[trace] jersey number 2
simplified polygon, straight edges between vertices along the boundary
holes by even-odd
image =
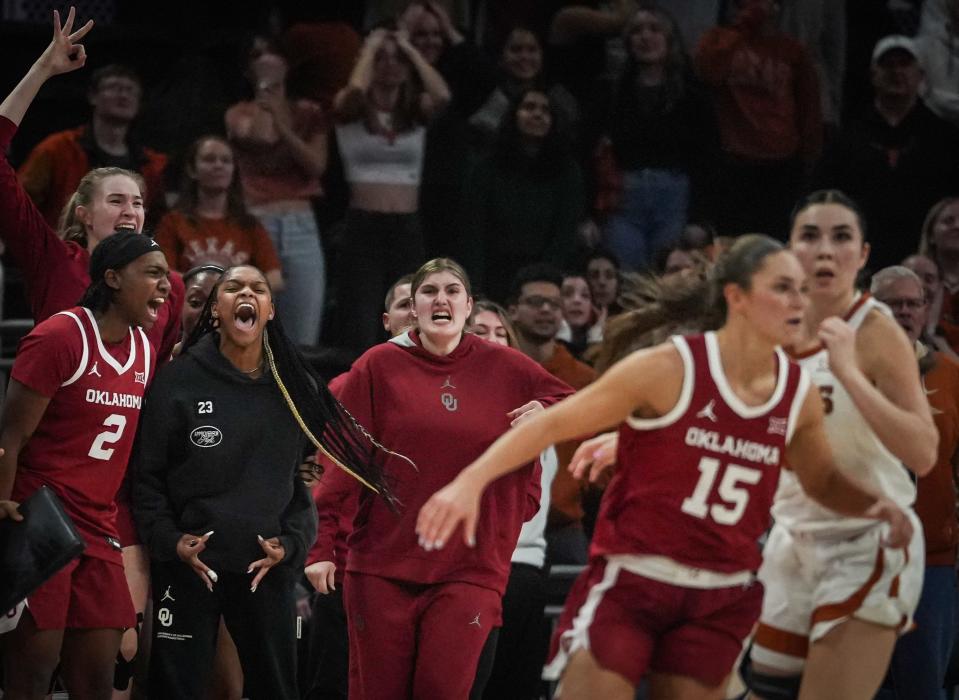
[[[724,503],[707,504],[707,500],[713,490],[721,465],[720,460],[709,457],[702,457],[697,468],[701,474],[692,495],[684,499],[681,508],[682,512],[704,520],[708,515],[716,522],[723,525],[735,525],[742,518],[749,499],[749,493],[742,485],[756,485],[763,475],[759,470],[732,464],[727,464],[718,488],[718,494]]]
[[[114,452],[114,447],[104,449],[104,445],[116,443],[122,436],[126,423],[126,417],[120,414],[113,414],[104,419],[103,426],[112,429],[104,431],[98,434],[94,440],[88,453],[89,457],[105,461],[110,459]]]

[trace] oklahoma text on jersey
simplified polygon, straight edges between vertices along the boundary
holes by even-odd
[[[689,446],[731,456],[735,458],[773,466],[780,464],[780,449],[776,446],[763,444],[727,435],[721,437],[720,433],[690,426],[685,435],[685,444]]]
[[[86,402],[101,405],[140,409],[142,404],[142,397],[134,394],[120,393],[88,389],[85,395]]]

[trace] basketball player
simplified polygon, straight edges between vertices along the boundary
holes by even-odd
[[[673,338],[664,344],[628,355],[591,386],[511,431],[421,509],[416,528],[427,549],[444,546],[462,521],[467,542],[474,541],[480,500],[486,486],[550,444],[620,424],[619,469],[608,487],[594,533],[590,565],[571,590],[549,671],[564,671],[560,698],[633,698],[638,681],[649,672],[651,698],[682,700],[722,698],[728,674],[761,609],[762,587],[753,577],[761,561],[756,541],[769,524],[769,511],[784,460],[797,467],[802,486],[831,509],[888,520],[893,543],[905,543],[911,535],[911,524],[899,508],[854,486],[835,469],[822,428],[822,404],[816,392],[809,392],[809,378],[776,347],[797,338],[804,307],[802,270],[794,256],[766,236],[741,237],[705,282],[677,279],[680,290],[664,285],[659,302],[636,313],[639,324],[658,328],[699,305],[716,316],[701,319],[702,327],[721,327],[714,333]]]
[[[44,698],[59,659],[67,690],[78,697],[109,697],[123,628],[135,627],[136,617],[124,574],[116,524],[115,495],[125,473],[146,386],[150,382],[156,358],[145,332],[155,324],[170,291],[167,263],[156,242],[135,232],[120,232],[102,242],[90,257],[90,285],[79,305],[39,323],[21,342],[12,371],[0,438],[5,454],[0,459],[0,499],[22,500],[44,484],[55,491],[86,543],[85,552],[28,597],[28,607],[15,630],[4,635],[5,698]]]
[[[908,631],[921,591],[924,562],[923,533],[912,508],[916,493],[910,470],[919,477],[929,472],[936,461],[938,437],[919,379],[913,348],[887,308],[855,288],[856,277],[870,255],[862,217],[851,200],[836,190],[817,191],[799,203],[793,215],[790,244],[809,280],[809,306],[794,347],[796,360],[808,371],[824,402],[826,434],[842,471],[905,510],[914,526],[913,539],[904,551],[883,546],[884,528],[871,519],[842,517],[813,503],[787,471],[773,509],[776,524],[767,542],[760,577],[767,590],[746,676],[755,695],[769,700],[794,697],[806,698],[839,697],[850,700],[873,698],[885,675],[898,633]],[[798,461],[789,460],[796,471],[803,468]]]

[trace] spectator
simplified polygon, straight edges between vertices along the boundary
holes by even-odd
[[[579,106],[570,92],[559,83],[545,84],[546,75],[542,43],[536,33],[528,28],[516,27],[510,31],[499,52],[500,66],[500,84],[489,94],[485,103],[468,120],[482,143],[488,143],[496,137],[519,93],[535,85],[543,85],[552,106],[554,128],[572,143],[579,120]]]
[[[17,177],[50,226],[57,227],[64,207],[84,175],[93,168],[114,167],[140,173],[145,181],[145,205],[148,212],[158,213],[164,207],[164,185],[163,174],[167,161],[166,156],[139,143],[132,128],[140,109],[142,85],[138,76],[131,68],[120,65],[107,65],[92,73],[87,96],[92,109],[91,121],[86,125],[50,135],[36,146],[19,169]]]
[[[886,680],[894,692],[881,691],[877,699],[944,698],[943,685],[955,638],[954,614],[956,609],[956,553],[959,536],[956,493],[953,481],[959,443],[959,362],[933,350],[920,341],[925,329],[928,304],[921,281],[912,271],[899,265],[879,270],[872,278],[871,290],[876,299],[892,309],[896,319],[914,346],[925,392],[931,408],[939,439],[936,464],[931,471],[917,480],[916,510],[925,536],[925,569],[921,594],[915,614],[915,628],[897,641]]]
[[[602,249],[597,249],[588,256],[585,266],[587,279],[594,304],[603,318],[607,318],[620,312],[619,298],[621,281],[620,266],[618,258],[608,250]]]
[[[942,199],[930,208],[923,224],[918,249],[921,254],[927,256],[933,260],[938,270],[943,290],[941,299],[933,300],[934,307],[938,300],[939,311],[935,318],[955,323],[959,309],[955,298],[959,290],[959,197],[951,196]]]
[[[575,272],[564,274],[561,288],[563,319],[555,338],[562,342],[577,360],[582,360],[584,352],[592,345],[602,342],[605,314],[599,311],[593,304],[591,290],[584,274]]]
[[[817,72],[821,98],[823,122],[828,132],[837,133],[843,106],[843,87],[846,69],[846,36],[847,32],[845,2],[836,2],[832,0],[783,0],[780,4],[781,9],[779,21],[781,29],[792,36],[807,48]]]
[[[825,184],[841,188],[858,201],[873,232],[871,259],[876,269],[894,264],[916,251],[919,232],[927,211],[938,199],[953,193],[959,178],[959,130],[933,114],[918,95],[923,76],[914,42],[907,37],[895,35],[878,40],[872,55],[871,79],[875,98],[857,118],[849,120],[823,162],[821,179]]]
[[[248,263],[264,270],[272,288],[279,291],[283,286],[279,259],[269,235],[257,219],[247,212],[231,145],[221,137],[210,135],[197,139],[188,149],[181,180],[180,193],[175,209],[165,215],[158,224],[155,237],[173,268],[183,272],[198,266],[212,264],[225,268]]]
[[[411,42],[446,81],[451,94],[450,104],[430,125],[427,131],[420,199],[420,209],[424,230],[426,257],[449,256],[458,257],[463,255],[462,222],[465,180],[470,152],[470,139],[468,119],[483,103],[496,86],[496,76],[493,64],[486,55],[458,30],[441,4],[432,0],[426,2],[412,2],[400,18],[399,25],[408,32]]]
[[[517,700],[539,700],[542,668],[548,645],[548,630],[544,614],[547,597],[547,545],[545,534],[548,513],[551,505],[550,492],[557,470],[556,448],[549,447],[540,454],[540,505],[536,515],[523,524],[511,561],[510,574],[503,600],[503,625],[492,631],[483,651],[483,657],[492,653],[494,657],[488,678],[477,678],[469,695],[473,698],[480,696],[492,700],[508,697]],[[488,341],[519,349],[518,337],[504,309],[494,302],[477,299],[468,331]],[[485,668],[482,659],[478,668]]]
[[[593,369],[574,358],[564,345],[555,339],[562,320],[562,274],[556,269],[540,264],[520,269],[512,283],[508,312],[518,337],[520,350],[557,378],[579,391],[597,377]],[[551,506],[546,536],[548,547],[548,557],[551,563],[585,565],[587,561],[588,539],[583,529],[585,484],[571,476],[567,468],[579,442],[569,441],[556,445],[558,471],[552,485]]]
[[[338,296],[344,306],[340,342],[355,350],[365,350],[380,338],[375,318],[387,287],[399,276],[423,263],[424,246],[418,210],[427,123],[448,104],[451,96],[444,80],[403,34],[380,29],[368,35],[347,86],[337,94],[335,101],[336,136],[350,192],[350,203],[345,222],[343,246],[339,260]]]
[[[796,198],[805,174],[810,172],[819,158],[822,141],[821,104],[815,69],[808,52],[800,43],[777,28],[777,4],[772,0],[738,0],[734,23],[730,26],[713,28],[702,36],[695,57],[697,71],[712,90],[722,143],[722,177],[716,184],[715,217],[721,234],[732,235],[759,231],[784,238],[787,213]],[[763,192],[763,198],[754,197],[757,191]]]
[[[946,318],[942,312],[946,291],[941,279],[939,268],[933,259],[923,254],[908,256],[902,263],[904,267],[913,271],[919,278],[923,285],[927,307],[926,314],[926,326],[921,340],[933,349],[959,360],[956,351],[959,347],[959,326]]]
[[[923,5],[916,45],[924,72],[924,88],[923,97],[928,107],[938,116],[959,128],[959,74],[956,67],[959,63],[959,5],[953,0],[926,0]]]
[[[626,26],[627,61],[615,95],[609,120],[609,143],[622,183],[618,204],[610,211],[605,233],[605,243],[627,268],[640,270],[649,267],[656,252],[674,243],[685,225],[693,191],[707,190],[706,165],[718,153],[718,135],[711,105],[705,91],[691,73],[675,22],[671,16],[655,3],[643,1]]]
[[[579,166],[567,150],[557,127],[553,103],[548,94],[537,88],[527,88],[520,91],[501,128],[492,153],[480,159],[474,166],[467,180],[468,203],[467,235],[471,248],[468,262],[482,288],[494,300],[505,300],[512,277],[522,267],[538,261],[564,266],[575,250],[577,227],[583,215],[584,186]]]
[[[246,204],[267,230],[279,255],[285,287],[277,292],[277,304],[283,311],[291,338],[300,345],[315,345],[318,341],[322,318],[326,283],[325,265],[318,227],[311,200],[322,195],[320,180],[327,167],[327,125],[321,106],[315,102],[287,97],[287,62],[277,47],[263,37],[255,37],[248,55],[247,76],[253,85],[255,100],[236,103],[228,109],[225,116],[227,134],[234,151]]]

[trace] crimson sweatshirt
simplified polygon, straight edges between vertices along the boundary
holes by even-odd
[[[466,547],[459,528],[442,550],[427,552],[419,546],[414,526],[421,506],[438,490],[445,486],[511,426],[508,412],[534,399],[550,406],[574,391],[522,353],[467,334],[453,352],[444,357],[424,350],[414,330],[373,348],[358,359],[344,379],[337,397],[382,445],[413,460],[415,468],[397,457],[388,458],[387,470],[401,504],[399,515],[392,513],[378,496],[366,489],[359,493],[359,507],[350,537],[347,570],[415,583],[466,582],[504,592],[520,528],[538,509],[539,479],[531,463],[489,485],[481,501],[475,548]],[[337,470],[322,477],[337,480],[349,478]]]
[[[75,306],[90,283],[89,270],[90,252],[74,242],[62,240],[46,221],[22,187],[13,169],[5,157],[0,157],[0,236],[13,262],[23,275],[33,320],[38,323],[61,311]],[[180,274],[170,271],[170,290],[167,302],[160,308],[156,323],[146,334],[156,351],[158,366],[168,360],[180,335],[180,321],[185,292]],[[7,118],[0,116],[0,153],[6,153],[18,127]]]

